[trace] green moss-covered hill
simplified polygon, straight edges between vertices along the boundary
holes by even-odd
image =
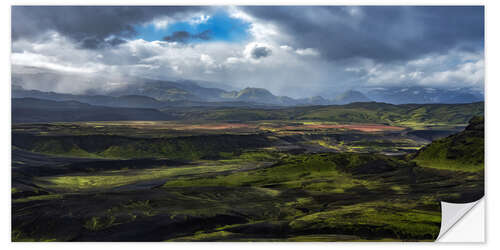
[[[263,108],[243,108],[239,107],[217,108],[210,109],[204,108],[194,108],[190,109],[168,108],[161,110],[165,113],[178,116],[175,119],[182,120],[226,121],[235,121],[244,122],[262,120],[270,120],[323,121],[343,123],[374,123],[398,125],[409,127],[418,127],[421,125],[436,125],[449,124],[458,125],[466,124],[472,117],[484,115],[484,102],[471,103],[465,104],[414,104],[396,105],[383,103],[369,102],[363,102],[344,105],[318,106],[302,106],[296,107],[267,109]]]
[[[102,135],[62,136],[39,136],[24,134],[13,133],[12,137],[13,141],[12,145],[18,148],[34,152],[62,156],[101,158],[123,159],[142,158],[166,158],[178,160],[194,160],[218,157],[222,153],[238,153],[243,149],[248,149],[260,147],[269,146],[269,141],[264,137],[257,135],[219,135],[193,136],[170,138],[135,138],[122,136]]]
[[[476,116],[470,120],[469,124],[464,131],[435,141],[422,149],[416,155],[415,160],[422,166],[435,168],[468,171],[482,171],[484,168],[484,116]]]

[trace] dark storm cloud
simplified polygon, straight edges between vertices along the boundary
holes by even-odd
[[[163,37],[163,40],[171,42],[177,42],[186,43],[193,40],[210,40],[212,36],[210,30],[206,30],[197,34],[192,34],[186,31],[177,31],[172,34],[172,35]]]
[[[266,57],[271,55],[272,51],[272,50],[264,46],[256,46],[251,50],[251,54],[252,58],[257,59]]]
[[[71,38],[78,42],[81,46],[92,49],[119,44],[125,40],[120,38],[126,38],[135,35],[134,26],[152,20],[157,17],[167,16],[176,17],[209,8],[191,6],[187,7],[181,6],[134,6],[130,7],[110,6],[12,6],[12,39],[14,41],[20,38],[35,38],[49,31],[56,31],[63,35]]]
[[[295,38],[295,47],[310,48],[317,48],[324,57],[330,60],[346,59],[362,57],[383,61],[406,60],[430,53],[443,53],[454,48],[471,51],[482,51],[484,44],[484,8],[480,6],[416,7],[408,6],[404,7],[386,6],[356,7],[342,7],[338,6],[326,7],[262,7],[253,6],[245,7],[244,11],[259,19],[273,22],[281,28],[284,33],[291,35]]]

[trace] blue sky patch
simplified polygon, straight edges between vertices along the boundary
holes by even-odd
[[[172,41],[176,39],[181,39],[180,42],[193,42],[215,41],[238,42],[246,40],[249,36],[248,30],[251,24],[240,19],[230,17],[226,12],[220,11],[215,13],[207,20],[203,22],[193,22],[185,21],[181,22],[169,23],[165,29],[158,29],[152,24],[146,25],[137,25],[135,28],[137,32],[137,37],[148,41],[163,40],[165,36]],[[200,20],[198,19],[194,19],[191,21]]]

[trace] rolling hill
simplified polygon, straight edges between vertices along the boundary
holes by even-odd
[[[425,125],[466,124],[473,116],[484,115],[484,102],[465,104],[411,104],[397,105],[373,102],[353,103],[344,105],[283,107],[254,105],[244,102],[211,103],[193,102],[162,102],[142,96],[123,96],[118,98],[112,97],[102,98],[109,104],[111,99],[117,106],[122,101],[124,105],[133,105],[146,108],[127,107],[113,107],[89,104],[72,100],[56,101],[33,98],[12,98],[13,122],[91,121],[100,120],[106,121],[115,120],[182,120],[215,121],[232,121],[243,122],[259,120],[284,120],[315,121],[347,123],[373,123],[399,125],[414,127]]]
[[[306,106],[279,108],[251,108],[241,107],[195,108],[182,110],[178,108],[170,108],[162,109],[163,112],[173,113],[175,112],[181,116],[177,119],[192,120],[232,121],[241,122],[260,120],[286,120],[336,122],[341,123],[373,123],[397,125],[412,127],[416,127],[425,125],[466,124],[473,116],[484,115],[484,103],[480,102],[467,104],[416,104],[396,105],[384,103],[368,102],[364,103],[354,103],[343,105],[317,106]]]
[[[484,158],[485,154],[484,147],[484,116],[476,116],[470,120],[469,125],[461,132],[435,141],[430,144],[419,151],[414,158],[420,165],[433,168],[458,170],[465,171],[482,171],[484,168]]]
[[[32,98],[49,100],[56,101],[74,101],[92,105],[114,107],[122,107],[145,108],[160,108],[168,105],[168,103],[162,102],[154,98],[146,96],[136,95],[113,96],[101,95],[80,95],[66,94],[51,92],[44,92],[36,90],[25,90],[21,88],[12,89],[12,98]]]
[[[12,123],[52,122],[92,121],[145,120],[168,120],[172,118],[171,116],[155,109],[141,108],[117,108],[91,105],[74,101],[55,101],[32,98],[14,98],[12,101]]]

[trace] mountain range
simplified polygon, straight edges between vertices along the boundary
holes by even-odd
[[[149,85],[145,85],[137,88],[129,87],[108,93],[107,95],[97,94],[86,94],[80,95],[51,92],[47,92],[36,90],[27,90],[18,85],[14,85],[12,92],[12,98],[33,98],[57,101],[76,101],[93,105],[117,107],[159,108],[173,106],[203,106],[207,105],[212,106],[258,106],[260,105],[269,106],[325,105],[344,104],[356,102],[372,101],[360,92],[351,90],[346,92],[334,99],[326,99],[320,96],[299,99],[295,99],[285,96],[276,96],[267,90],[262,88],[246,88],[239,91],[233,91],[227,92],[219,89],[190,86],[190,90],[183,89],[173,86],[168,81],[163,84],[154,81]]]
[[[303,98],[293,98],[286,96],[277,96],[266,89],[249,87],[239,90],[229,90],[227,85],[205,82],[199,82],[188,80],[158,80],[133,77],[129,77],[124,80],[110,76],[90,77],[74,74],[29,68],[20,70],[14,69],[12,75],[12,98],[23,98],[27,97],[57,101],[76,101],[94,105],[116,107],[158,108],[170,106],[232,106],[251,106],[255,105],[274,106],[336,105],[348,104],[355,102],[367,102],[374,101],[395,104],[414,103],[418,104],[433,103],[470,103],[484,100],[483,93],[467,88],[455,89],[447,89],[429,88],[416,86],[367,89],[363,92],[355,90],[349,90],[329,99],[318,96]],[[73,94],[54,92],[50,90],[62,89],[61,85],[77,88],[81,86],[95,86],[87,89],[81,94]]]
[[[435,88],[412,86],[414,87],[401,87],[383,88],[368,90],[366,94],[371,99],[375,101],[396,104],[402,104],[413,103],[417,104],[434,103],[446,103],[450,104],[459,103],[469,103],[481,101],[484,101],[484,95],[478,91],[470,88],[459,88],[453,89]]]

